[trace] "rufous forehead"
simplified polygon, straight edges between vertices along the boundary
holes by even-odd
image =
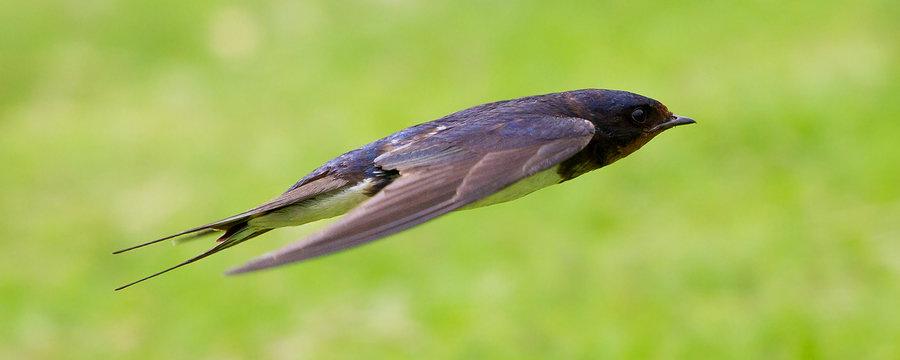
[[[667,108],[666,106],[661,103],[658,103],[658,101],[655,107],[658,112],[659,110],[659,113],[667,116],[671,116],[672,114]]]

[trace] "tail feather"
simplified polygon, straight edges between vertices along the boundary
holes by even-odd
[[[216,243],[221,243],[239,237],[240,234],[250,231],[248,223],[240,223],[226,229],[225,233],[221,235],[217,240],[216,238]]]
[[[351,180],[333,176],[326,170],[321,171],[317,171],[303,179],[290,189],[278,197],[254,208],[221,220],[204,225],[191,228],[174,234],[113,252],[114,255],[185,235],[194,234],[188,237],[181,238],[185,241],[218,231],[224,231],[214,247],[200,254],[174,266],[122,286],[115,290],[120,290],[199,260],[230,247],[284,225],[275,225],[257,224],[253,226],[247,225],[250,220],[280,209],[295,205],[320,195],[339,191],[348,187]]]
[[[115,251],[111,254],[118,254],[150,245],[185,235],[194,234],[190,238],[186,238],[185,241],[210,234],[216,231],[225,231],[244,221],[251,216],[251,214],[243,213],[218,221],[200,226],[195,227],[170,235],[157,239]]]
[[[203,238],[209,235],[214,234],[222,230],[212,229],[205,229],[189,235],[180,237],[173,239],[173,243],[180,244]]]
[[[168,268],[137,280],[121,286],[115,289],[116,291],[121,290],[136,284],[150,279],[181,267],[192,263],[214,254],[218,252],[265,233],[273,229],[254,229],[247,227],[245,223],[231,228],[216,241],[217,243],[214,247],[198,255],[188,259],[180,263]],[[239,229],[232,232],[230,230],[235,228]]]

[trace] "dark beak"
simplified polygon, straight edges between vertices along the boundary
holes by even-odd
[[[661,131],[677,126],[683,125],[692,124],[696,123],[696,121],[690,118],[677,115],[673,115],[669,121],[663,123],[658,125],[650,130],[652,132],[656,132]]]

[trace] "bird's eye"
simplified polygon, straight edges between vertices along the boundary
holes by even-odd
[[[631,114],[631,119],[637,124],[642,124],[646,122],[646,118],[645,113],[643,109],[635,109]]]

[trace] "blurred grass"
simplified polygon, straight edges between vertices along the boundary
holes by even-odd
[[[5,358],[729,358],[900,358],[900,181],[898,45],[900,10],[892,1],[706,2],[506,2],[322,1],[206,2],[94,0],[0,3],[0,212],[0,253],[0,357]],[[696,118],[701,124],[671,131],[616,165],[509,204],[458,213],[358,250],[276,271],[235,278],[220,277],[222,270],[310,233],[323,224],[278,231],[185,270],[118,294],[112,287],[199,252],[206,244],[166,245],[114,258],[109,251],[242,210],[274,195],[332,156],[407,126],[486,101],[586,87],[626,89],[660,99],[676,112]]]

